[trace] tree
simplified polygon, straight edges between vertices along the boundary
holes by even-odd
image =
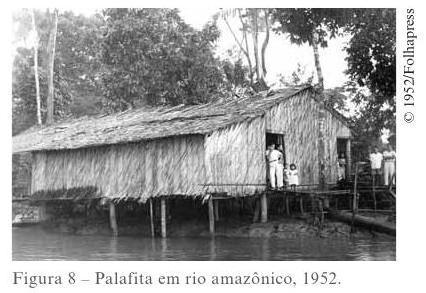
[[[40,95],[39,84],[38,63],[38,37],[37,28],[35,20],[35,14],[33,9],[31,12],[32,21],[34,36],[34,43],[33,48],[34,52],[34,56],[33,60],[34,64],[34,69],[35,87],[36,91],[37,115],[37,122],[40,126],[42,124],[41,113],[41,104]]]
[[[16,134],[38,123],[38,107],[37,102],[34,98],[36,95],[36,81],[34,78],[33,63],[34,63],[32,50],[25,48],[19,48],[13,64],[12,95],[12,133]],[[54,112],[56,117],[67,117],[69,114],[69,106],[71,102],[70,92],[67,83],[58,71],[54,76],[54,90],[55,97]],[[47,99],[48,87],[47,72],[41,68],[39,74],[41,119],[43,124],[46,120]]]
[[[249,70],[250,84],[251,87],[258,91],[267,89],[266,78],[267,71],[266,66],[266,51],[269,41],[269,34],[270,26],[269,22],[270,14],[269,9],[249,8],[244,9],[240,8],[238,9],[223,10],[218,14],[222,17],[239,48],[246,58]],[[230,24],[228,19],[238,17],[238,19],[241,24],[240,30],[242,35],[241,40],[238,38],[237,34]],[[259,50],[259,32],[265,32],[265,37],[262,43],[260,53]],[[251,54],[249,43],[249,35],[251,35],[250,39],[253,47],[253,54]],[[254,68],[252,59],[252,58],[254,58]]]
[[[106,20],[106,26],[101,45],[100,60],[103,64],[102,83],[103,92],[105,97],[105,106],[113,111],[133,108],[145,103],[153,105],[166,104],[191,104],[204,103],[223,92],[225,83],[219,60],[215,58],[213,53],[214,43],[219,37],[219,32],[214,22],[210,22],[200,31],[193,29],[182,20],[176,9],[107,9],[102,12]]]
[[[322,105],[326,104],[326,98],[324,92],[323,76],[320,61],[318,47],[326,47],[328,38],[336,37],[344,23],[345,18],[342,9],[323,9],[303,8],[289,9],[274,9],[273,14],[273,20],[280,24],[273,30],[279,34],[287,34],[291,42],[298,45],[308,43],[313,49],[316,70],[318,82],[318,96]],[[320,106],[319,119],[318,147],[319,169],[319,182],[321,187],[325,188],[325,163],[326,159],[324,141],[325,108]]]
[[[52,77],[48,53],[48,48],[51,25],[48,14],[44,11],[23,9],[16,11],[13,15],[13,19],[15,31],[13,43],[16,49],[13,65],[13,85],[12,89],[13,95],[13,134],[21,131],[35,124],[45,123],[47,119],[47,103],[49,76]],[[70,12],[58,13],[57,35],[55,48],[53,81],[54,95],[53,113],[56,119],[62,119],[71,116],[80,116],[83,107],[72,107],[75,111],[71,114],[71,104],[74,96],[89,96],[91,91],[97,93],[97,87],[95,83],[100,67],[95,56],[98,51],[99,38],[101,34],[101,28],[103,23],[98,15],[87,17],[81,15],[77,16]],[[33,13],[37,31],[37,51],[29,50],[34,46],[32,41],[34,36]],[[36,70],[39,78],[34,79]],[[40,101],[36,101],[35,96],[39,96]],[[38,65],[35,69],[34,64]],[[84,109],[89,108],[85,105]]]
[[[46,122],[49,124],[53,123],[54,119],[54,81],[53,83],[54,77],[54,69],[55,51],[57,30],[58,18],[58,10],[54,8],[53,15],[49,15],[49,11],[47,11],[48,17],[51,20],[48,45],[47,46],[47,54],[48,76],[48,84],[47,107],[47,117]]]
[[[347,73],[352,81],[346,86],[353,92],[353,100],[360,110],[358,112],[355,118],[355,125],[359,131],[360,138],[364,140],[370,140],[381,136],[383,130],[386,129],[390,130],[391,134],[395,134],[395,120],[396,72],[396,13],[395,9],[354,9],[350,17],[346,26],[346,31],[352,35],[347,47],[346,47],[348,67]]]

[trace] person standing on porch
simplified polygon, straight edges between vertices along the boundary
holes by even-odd
[[[393,149],[392,145],[388,144],[387,148],[388,149],[383,152],[384,170],[384,184],[388,186],[389,185],[391,184],[391,180],[394,184],[395,182],[395,177],[394,179],[395,170],[396,154],[394,150]]]
[[[282,144],[279,144],[277,149],[281,154],[281,155],[278,161],[279,166],[278,166],[280,170],[277,172],[279,173],[277,177],[277,181],[279,180],[278,178],[279,176],[282,182],[282,186],[280,187],[284,188],[285,184],[284,163],[284,149]]]
[[[300,185],[299,184],[299,179],[298,172],[296,164],[292,163],[291,165],[290,163],[289,180],[289,184],[292,191],[296,191],[296,186]]]
[[[266,153],[266,158],[269,170],[269,175],[270,187],[273,189],[277,188],[275,187],[282,188],[283,186],[283,172],[282,174],[283,169],[279,167],[281,166],[280,165],[278,161],[281,159],[282,161],[282,153],[279,151],[275,149],[275,144],[272,143],[268,148],[267,152]]]
[[[374,147],[374,152],[370,154],[371,172],[372,176],[374,177],[375,181],[376,184],[380,184],[380,179],[381,169],[383,158],[383,156],[379,151],[378,147]]]
[[[346,161],[345,157],[343,153],[340,153],[339,157],[338,158],[338,181],[344,181],[346,178]]]

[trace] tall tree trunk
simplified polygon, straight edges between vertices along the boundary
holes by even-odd
[[[253,44],[255,60],[255,64],[256,78],[258,82],[261,79],[260,68],[258,44],[258,13],[256,8],[252,9],[250,9],[250,12],[252,20],[252,32]]]
[[[53,123],[54,119],[54,64],[55,54],[56,38],[57,32],[58,12],[56,8],[53,12],[53,22],[51,22],[51,27],[49,35],[48,48],[47,52],[48,74],[48,86],[47,107],[47,123],[49,124]]]
[[[269,21],[268,17],[269,17],[268,9],[264,9],[265,25],[265,33],[266,33],[264,41],[262,45],[261,53],[262,73],[262,79],[265,80],[267,72],[266,67],[265,56],[266,50],[269,40]]]
[[[315,64],[316,69],[317,73],[319,88],[319,96],[320,104],[319,117],[318,124],[319,122],[318,143],[318,148],[319,170],[319,184],[321,189],[325,189],[326,178],[325,173],[325,165],[326,161],[325,148],[324,136],[325,128],[324,130],[325,122],[325,102],[324,87],[322,69],[320,64],[318,46],[319,41],[317,32],[313,32],[312,45],[314,54]]]
[[[226,17],[224,17],[224,20],[235,41],[238,45],[240,49],[246,57],[248,65],[249,71],[250,84],[253,85],[253,72],[251,59],[247,41],[247,35],[244,21],[243,21],[240,10],[238,10],[239,18],[242,24],[243,39],[240,43],[236,35],[232,29]],[[243,46],[242,41],[244,40],[245,42],[245,49]]]
[[[31,16],[32,14],[32,22],[34,33],[34,45],[33,43],[34,51],[34,72],[35,78],[36,94],[37,114],[37,122],[40,126],[42,124],[41,113],[41,106],[40,91],[39,84],[38,63],[38,35],[35,20],[35,15],[34,10],[30,10],[32,11]]]
[[[241,14],[241,9],[238,9],[238,14],[242,27],[243,38],[245,46],[245,51],[243,48],[243,53],[244,51],[247,59],[249,70],[250,85],[253,86],[254,82],[254,76],[251,58],[250,57],[250,52],[248,43],[247,30],[247,24],[245,23]]]

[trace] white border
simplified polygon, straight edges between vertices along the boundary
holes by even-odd
[[[218,0],[210,3],[156,0],[151,2],[141,1],[104,1],[88,2],[79,0],[62,4],[52,1],[15,1],[3,4],[0,17],[3,43],[0,56],[2,65],[1,76],[1,132],[3,143],[1,148],[2,166],[0,170],[2,179],[1,194],[4,199],[1,206],[2,226],[1,256],[2,262],[0,275],[2,292],[24,292],[23,288],[12,286],[12,271],[47,272],[58,273],[74,270],[83,274],[101,270],[116,271],[148,271],[152,273],[167,272],[173,273],[186,272],[217,272],[226,270],[238,272],[288,272],[297,274],[306,270],[336,271],[342,283],[338,289],[347,292],[360,292],[360,290],[401,291],[411,290],[418,292],[425,288],[423,273],[426,217],[424,217],[426,204],[426,193],[421,188],[425,167],[423,144],[425,125],[424,115],[426,111],[424,86],[425,72],[424,52],[425,52],[425,10],[418,4],[412,1],[339,1],[232,1]],[[11,87],[10,34],[11,10],[15,7],[99,7],[152,7],[197,6],[230,7],[307,7],[311,6],[336,7],[398,7],[398,55],[397,76],[398,84],[397,91],[398,115],[397,119],[398,185],[397,242],[397,261],[393,262],[232,262],[52,262],[11,262],[11,171],[11,103],[10,99]],[[400,81],[400,49],[403,39],[402,25],[407,7],[416,7],[416,29],[419,36],[416,45],[416,101],[415,122],[409,125],[404,124],[400,115],[401,92]],[[95,292],[115,292],[124,289],[116,287],[71,287],[64,285],[67,290],[89,289]],[[291,288],[254,287],[235,287],[231,290],[257,291],[266,289],[278,292]],[[224,288],[194,287],[173,288],[187,292],[198,292],[202,289],[209,293]],[[306,288],[299,285],[298,290],[324,292],[331,287],[316,287]],[[57,292],[57,287],[37,289],[35,291]],[[148,287],[125,287],[130,290],[145,291]],[[168,291],[172,288],[162,288]]]

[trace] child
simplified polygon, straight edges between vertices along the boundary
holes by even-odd
[[[298,172],[296,165],[293,162],[290,166],[290,169],[288,173],[288,178],[289,184],[291,188],[291,190],[295,191],[296,190],[296,186],[299,185]]]
[[[345,157],[343,153],[341,153],[338,158],[338,182],[344,181],[346,178],[346,161]]]

